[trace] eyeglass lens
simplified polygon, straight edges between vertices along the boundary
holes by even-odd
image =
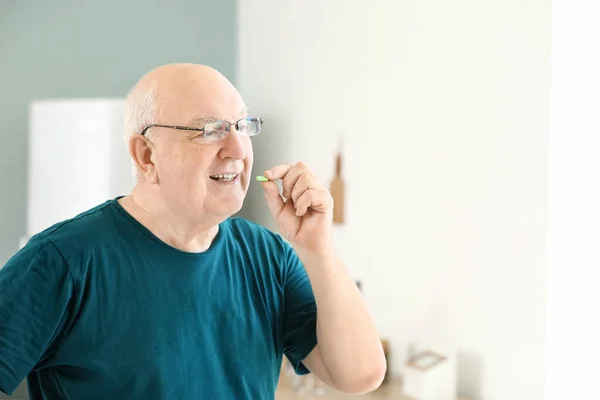
[[[229,133],[231,125],[228,121],[216,121],[215,122],[207,123],[204,127],[204,137],[208,139],[220,139],[224,137]],[[236,129],[240,135],[254,136],[261,132],[261,120],[258,118],[246,118],[238,121],[236,124]]]

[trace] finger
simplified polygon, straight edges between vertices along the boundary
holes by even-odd
[[[271,180],[276,180],[283,179],[289,171],[293,166],[291,165],[282,164],[282,165],[275,166],[264,172],[264,176]]]
[[[302,175],[307,174],[313,175],[311,171],[304,163],[298,162],[290,169],[284,177],[282,181],[283,196],[287,199],[291,197],[292,191],[298,180]]]
[[[306,214],[309,209],[316,212],[325,213],[329,208],[329,196],[327,192],[319,189],[308,189],[299,197],[298,201],[294,203],[295,208],[297,216],[302,216]]]
[[[292,189],[290,196],[294,203],[295,204],[298,200],[301,195],[308,189],[313,189],[316,187],[311,187],[309,182],[310,180],[310,175],[305,173],[299,176]]]
[[[279,215],[283,210],[285,206],[284,201],[280,194],[279,188],[275,182],[269,182],[263,182],[262,186],[264,190],[264,195],[269,209],[274,218],[277,219]]]

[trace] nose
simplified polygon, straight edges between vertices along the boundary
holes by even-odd
[[[246,158],[246,145],[243,138],[239,135],[234,125],[230,126],[230,131],[226,138],[221,141],[222,145],[221,149],[219,153],[220,157],[225,159],[229,158],[230,159],[242,160]]]

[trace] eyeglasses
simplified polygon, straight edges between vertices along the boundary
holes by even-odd
[[[198,131],[203,132],[202,138],[208,141],[217,141],[227,137],[231,130],[231,126],[233,125],[240,136],[255,136],[261,133],[263,121],[261,117],[247,117],[239,120],[233,123],[226,121],[215,121],[207,123],[201,128],[173,125],[152,124],[147,126],[142,130],[141,135],[145,135],[146,131],[150,128],[155,127],[159,127],[189,131]]]

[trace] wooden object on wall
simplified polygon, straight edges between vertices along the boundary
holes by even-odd
[[[330,191],[333,198],[334,203],[333,216],[333,224],[340,224],[344,223],[345,218],[344,211],[344,199],[345,191],[344,182],[342,178],[342,164],[341,145],[340,141],[340,147],[336,156],[335,169],[335,174],[330,184]]]

